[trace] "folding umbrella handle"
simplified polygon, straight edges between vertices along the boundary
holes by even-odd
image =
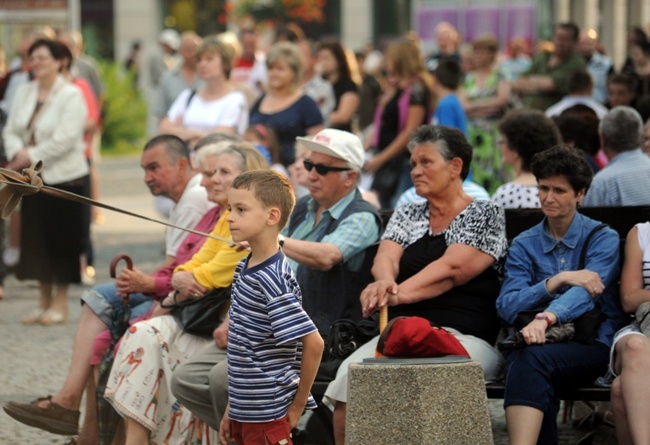
[[[118,263],[122,260],[126,261],[127,269],[132,270],[133,268],[133,262],[131,258],[126,254],[117,254],[119,255],[115,256],[111,262],[110,267],[110,274],[111,278],[116,278],[116,267]]]

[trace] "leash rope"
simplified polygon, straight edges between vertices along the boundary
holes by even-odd
[[[43,167],[42,160],[36,164],[23,170],[22,174],[5,168],[0,168],[0,207],[2,211],[2,218],[6,220],[15,210],[23,196],[35,194],[41,192],[47,195],[87,205],[95,206],[177,229],[226,243],[231,246],[237,246],[235,242],[230,239],[191,229],[182,227],[166,222],[151,218],[116,207],[79,195],[52,187],[44,185],[42,179],[38,175]]]

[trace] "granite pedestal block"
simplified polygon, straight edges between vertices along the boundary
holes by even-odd
[[[364,362],[350,365],[346,427],[346,445],[352,445],[493,445],[491,424],[482,370],[478,362],[463,358],[443,357],[438,359],[371,359]]]

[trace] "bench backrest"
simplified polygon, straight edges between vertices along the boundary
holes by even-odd
[[[631,206],[629,207],[585,207],[579,209],[580,213],[593,219],[609,225],[610,227],[618,232],[621,239],[625,240],[628,232],[634,225],[641,222],[650,221],[650,206]],[[539,209],[505,209],[506,221],[506,234],[509,241],[515,238],[517,235],[538,223],[543,219],[543,212]]]

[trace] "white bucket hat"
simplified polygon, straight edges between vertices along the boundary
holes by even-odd
[[[361,169],[364,163],[364,150],[360,139],[351,133],[344,131],[333,129],[324,129],[318,133],[312,138],[299,137],[295,138],[310,151],[323,154],[346,161],[352,166]]]

